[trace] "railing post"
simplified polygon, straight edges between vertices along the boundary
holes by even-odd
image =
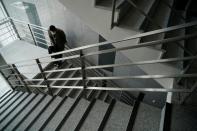
[[[31,28],[30,24],[28,24],[28,27],[30,31],[32,37],[35,45],[38,46],[36,42],[35,37]]]
[[[40,71],[43,78],[44,78],[44,82],[46,83],[48,91],[49,94],[53,96],[53,94],[48,82],[47,78],[42,67],[40,62],[39,59],[36,59],[36,62]]]
[[[112,11],[111,24],[111,30],[113,28],[115,24],[114,21],[115,14],[116,6],[116,0],[113,0],[112,7]]]
[[[0,74],[1,74],[8,84],[12,89],[12,90],[16,90],[15,89],[12,85],[11,83],[2,71],[0,69]]]
[[[80,50],[80,54],[81,68],[82,76],[83,88],[86,89],[87,87],[86,79],[86,75],[85,64],[84,55],[82,51],[83,50]]]
[[[28,92],[31,92],[27,85],[27,84],[24,80],[23,76],[21,74],[18,70],[16,66],[14,65],[16,64],[12,64],[12,67],[14,71],[17,75],[18,80],[19,78],[20,83],[22,83]]]

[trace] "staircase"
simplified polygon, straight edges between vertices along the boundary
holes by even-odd
[[[71,131],[76,130],[91,131],[95,130],[118,131],[131,130],[128,128],[133,127],[133,131],[140,131],[145,130],[158,131],[160,122],[161,109],[142,103],[139,104],[138,111],[135,121],[132,126],[131,124],[132,118],[136,105],[128,105],[114,99],[109,102],[105,102],[103,98],[95,98],[91,100],[85,99],[80,95],[74,98],[66,95],[64,97],[56,96],[53,97],[49,95],[30,93],[18,91],[10,91],[0,98],[0,109],[1,113],[0,120],[0,130],[11,131],[24,131],[22,130],[35,131],[42,130],[46,131],[63,130],[61,131],[67,130]]]
[[[108,93],[106,91],[100,90],[85,90],[83,94],[85,95],[87,99],[91,101],[91,100],[95,98],[100,99],[108,103],[110,103],[111,102],[113,97]],[[68,96],[72,98],[76,98],[81,95],[82,90],[71,88],[52,88],[52,94],[55,95],[62,97]],[[59,78],[71,78],[80,77],[82,76],[81,71],[64,71],[60,72],[54,72],[46,73],[47,80],[48,79]],[[81,80],[76,80],[72,81],[68,80],[62,81],[55,80],[53,81],[49,81],[50,87],[55,86],[83,86],[83,84]],[[52,70],[63,69],[76,67],[70,62],[68,62],[64,61],[62,65],[59,68],[53,65],[52,63],[50,64],[44,69],[45,71]],[[88,81],[87,84],[87,86],[94,87],[99,86],[103,83],[99,82]],[[40,93],[47,94],[48,92],[47,88],[35,88],[34,92]],[[43,81],[34,82],[32,83],[39,86],[37,87],[44,85],[46,86],[46,83]],[[43,78],[42,77],[42,73],[38,73],[34,78],[35,79]],[[18,90],[21,90],[21,88],[18,88]],[[92,73],[91,76],[93,75]],[[24,88],[23,89],[24,91]]]

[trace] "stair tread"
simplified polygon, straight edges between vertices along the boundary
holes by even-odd
[[[104,116],[105,116],[105,112],[107,111],[109,105],[99,100],[97,100],[95,104],[92,108],[84,122],[80,130],[81,131],[97,131],[102,121]]]
[[[153,17],[153,20],[163,28],[166,28],[169,22],[170,15],[171,13],[171,9],[165,5],[161,2],[160,2],[157,7],[156,11],[154,12],[157,12],[153,15],[152,19]],[[143,41],[149,41],[160,40],[164,39],[165,34],[163,33],[159,34],[145,37],[144,36]],[[146,30],[149,31],[155,30],[158,29],[157,27],[152,24],[154,23],[149,23],[149,24]],[[165,2],[169,3],[172,7],[173,1],[173,0],[169,0]],[[161,49],[162,45],[157,45],[155,46],[157,49]]]
[[[37,116],[41,111],[48,103],[52,98],[52,96],[47,95],[42,101],[33,111],[34,112],[31,112],[28,116],[19,126],[16,130],[20,131],[26,129],[29,125]]]
[[[0,103],[0,107],[1,107],[7,103],[12,97],[14,97],[15,94],[16,96],[17,91],[15,91],[11,93],[8,97],[4,99],[5,100]]]
[[[140,28],[144,21],[146,17],[139,12],[138,10],[133,7],[133,9],[132,7],[128,13],[127,17],[124,18],[123,22],[121,22],[121,26],[122,25],[121,27],[126,27],[125,26],[128,28],[135,29],[140,29]],[[134,2],[138,7],[139,8],[145,12],[147,15],[148,13],[156,0],[142,0]]]
[[[63,119],[72,105],[74,101],[74,99],[69,98],[68,97],[60,108],[56,113],[52,119],[47,123],[46,128],[45,126],[43,130],[46,131],[54,131],[57,127],[59,124]]]
[[[14,108],[18,106],[23,99],[29,95],[29,93],[24,93],[21,97],[17,99],[18,100],[14,102],[11,106],[12,107],[10,107],[6,110],[0,115],[0,121],[2,121],[7,114],[8,116],[8,112],[9,114]]]
[[[26,101],[22,101],[24,102],[20,104],[14,111],[9,114],[9,116],[8,116],[4,119],[2,123],[0,123],[0,128],[1,126],[0,130],[3,130],[1,129],[9,123],[7,122],[10,122],[15,116],[16,118],[17,113],[19,113],[22,109],[23,111],[23,109],[26,105],[27,104],[29,103],[31,99],[36,95],[32,93],[32,94],[28,96],[29,97],[24,100]]]
[[[49,117],[60,103],[62,100],[62,98],[60,97],[56,97],[48,107],[39,117],[36,121],[31,127],[31,128],[27,130],[31,131],[35,131],[39,130],[44,123]]]
[[[132,110],[133,107],[120,102],[116,102],[116,103],[111,113],[104,129],[104,131],[126,131],[128,122],[129,122],[130,117]]]
[[[0,109],[0,114],[2,114],[4,110],[8,108],[10,106],[12,105],[10,104],[14,104],[12,103],[18,99],[16,98],[18,98],[24,93],[21,92],[19,92],[10,100],[1,108]]]
[[[5,98],[9,96],[12,92],[10,89],[9,91],[2,95],[0,99],[0,104],[3,100],[4,101]]]
[[[77,105],[73,111],[72,114],[71,113],[67,120],[64,124],[60,130],[63,131],[66,129],[73,130],[74,130],[81,119],[88,106],[90,102],[84,99],[80,99],[79,103]]]
[[[28,115],[31,110],[39,101],[40,100],[43,98],[43,95],[42,94],[38,95],[25,109],[11,122],[7,127],[6,130],[11,130],[15,129],[15,128],[20,121],[27,115]]]
[[[133,131],[143,131],[145,130],[158,131],[159,129],[161,114],[161,109],[155,107],[142,103],[140,103],[137,115],[135,121],[133,128]]]

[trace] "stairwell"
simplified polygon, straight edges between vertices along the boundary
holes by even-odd
[[[143,0],[137,1],[127,0],[123,1],[121,0],[117,1],[117,5],[115,13],[115,21],[119,20],[119,24],[112,29],[110,29],[111,25],[112,4],[112,0],[103,1],[101,0],[95,0],[94,2],[89,0],[84,0],[83,2],[79,0],[59,0],[63,5],[79,17],[83,21],[95,31],[102,35],[107,41],[117,40],[140,34],[141,32],[154,30],[160,28],[166,28],[169,24],[169,19],[172,13],[172,9],[168,7],[165,3],[173,7],[174,3],[174,0],[162,1],[164,0]],[[124,51],[121,51],[122,54],[128,58],[132,62],[148,60],[156,60],[161,59],[168,50],[163,50],[167,48],[163,48],[160,45],[156,47],[146,47]],[[150,75],[159,74],[157,73],[164,74],[174,74],[182,72],[176,65],[166,64],[155,64],[153,65],[139,66],[137,67],[146,73],[146,74]],[[117,48],[132,45],[136,45],[138,44],[155,40],[161,40],[165,38],[166,34],[161,33],[163,34],[159,34],[141,38],[134,39],[124,42],[126,41],[116,44],[112,45]],[[170,79],[155,79],[155,81],[159,83],[163,88],[172,89],[174,85],[174,79],[168,78]],[[143,15],[140,11],[144,12],[147,15],[151,17],[154,22],[159,25],[156,25],[150,21],[147,17]],[[136,5],[137,9],[128,2],[131,1]]]
[[[47,80],[28,82],[26,83],[30,85],[37,85],[37,87],[30,89],[30,92],[22,86],[16,86],[14,91],[10,90],[0,97],[0,130],[11,131],[59,131],[57,130],[66,131],[119,131],[169,131],[188,130],[195,131],[197,128],[195,106],[189,106],[166,103],[164,107],[160,108],[144,103],[145,94],[138,92],[136,98],[126,95],[123,90],[114,94],[113,92],[104,90],[75,89],[76,86],[84,86],[83,80],[49,80],[57,78],[77,78],[83,76],[81,70],[63,71],[57,71],[57,70],[74,68],[78,67],[75,61],[65,60],[59,69],[50,62],[44,69]],[[117,0],[115,16],[118,24],[111,30],[110,27],[110,17],[112,5],[112,0],[95,0],[94,3],[87,0],[82,1],[59,0],[72,11],[81,17],[82,20],[86,21],[89,26],[97,31],[101,34],[108,40],[113,40],[120,39],[140,33],[158,29],[149,22],[147,18],[134,9],[127,1]],[[165,46],[144,47],[137,49],[121,52],[131,61],[139,61],[184,56],[184,51],[180,50],[175,46],[169,45],[163,45]],[[183,19],[174,18],[176,15],[168,8],[162,4],[161,0],[143,0],[141,1],[135,1],[139,8],[154,18],[154,20],[163,27],[184,23]],[[160,74],[164,75],[179,74],[183,67],[183,63],[178,65],[173,63],[171,64],[138,65],[138,67],[149,75]],[[119,47],[138,44],[155,40],[160,40],[178,35],[185,35],[185,29],[171,33],[153,35],[124,42],[114,47]],[[175,79],[169,78],[167,79],[160,79],[154,80],[165,88],[173,88]],[[86,84],[89,87],[105,87],[102,82],[88,80]],[[88,76],[99,76],[96,71],[90,72],[87,71]],[[43,71],[37,75],[33,79],[43,79]],[[168,4],[174,5],[174,0],[167,0]],[[49,88],[41,86],[47,86],[48,83],[53,95],[50,95]],[[108,81],[107,86],[114,86],[113,84]],[[185,41],[180,42],[184,47]],[[184,16],[184,11],[179,14]],[[165,17],[170,17],[166,21]],[[135,17],[141,15],[141,17]],[[95,24],[95,20],[98,20]]]

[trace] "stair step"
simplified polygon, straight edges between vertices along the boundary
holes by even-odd
[[[107,96],[107,92],[106,91],[102,91],[99,97],[97,98],[104,101]]]
[[[53,118],[49,121],[45,127],[44,126],[42,130],[45,131],[55,131],[53,130],[57,129],[58,126],[64,118],[67,113],[72,105],[74,101],[74,99],[68,98],[67,98],[59,109],[55,114]]]
[[[143,24],[146,18],[144,15],[139,12],[136,8],[132,7],[131,8],[129,12],[128,11],[126,17],[123,19],[121,24],[122,26],[120,27],[125,27],[129,29],[130,27],[130,29],[134,29],[139,30]],[[138,1],[134,1],[134,2],[138,8],[147,14],[148,14],[152,7],[156,1],[157,0],[136,0]]]
[[[104,126],[104,131],[126,131],[128,122],[129,122],[130,116],[132,111],[132,107],[120,102],[116,102],[116,103],[111,113],[111,115],[110,115],[105,127]]]
[[[67,129],[71,130],[71,131],[75,129],[82,117],[84,113],[88,107],[88,106],[90,102],[84,99],[80,99],[79,103],[77,105],[73,111],[65,122],[63,126],[62,126],[60,130],[65,131]]]
[[[47,77],[47,79],[54,78],[61,78],[65,72],[55,72],[51,73],[47,73],[49,74]],[[65,65],[66,67],[63,66],[63,67],[60,68],[59,69],[65,68],[69,68],[72,66],[69,64],[67,65]],[[58,82],[56,81],[51,81],[47,82],[51,85],[54,85],[55,82]],[[41,85],[46,85],[46,83],[44,82],[42,82]],[[58,68],[57,67],[56,66],[54,70]],[[68,73],[68,72],[67,71],[67,73]]]
[[[1,101],[0,105],[0,109],[1,108],[11,100],[17,93],[17,91],[13,91],[9,96],[2,100],[4,101]]]
[[[103,7],[111,9],[112,7],[112,2],[114,1],[110,0],[94,0],[96,1],[95,5],[96,3],[96,7],[100,6],[98,7],[102,7],[105,8]]]
[[[95,7],[108,10],[112,10],[112,8],[113,0],[95,0]],[[125,0],[116,0],[116,8],[119,8],[124,1]]]
[[[16,100],[11,106],[12,107],[10,107],[6,110],[3,112],[2,113],[0,116],[0,124],[7,116],[8,115],[13,111],[15,111],[15,107],[16,109],[18,105],[19,107],[20,103],[21,103],[25,100],[24,99],[28,97],[29,93],[24,93],[21,97]]]
[[[36,131],[40,130],[40,129],[45,122],[55,110],[60,103],[61,103],[62,99],[61,97],[56,97],[50,104],[47,108],[45,111],[44,109],[44,111],[33,124],[29,129],[28,127],[28,131]]]
[[[13,92],[14,91],[10,91],[7,93],[3,95],[5,96],[2,96],[0,100],[0,104],[6,100]]]
[[[11,93],[11,90],[10,90],[6,92],[0,97],[0,103],[2,99],[3,99]]]
[[[153,18],[154,22],[155,22],[161,26],[162,28],[166,28],[169,22],[170,15],[171,13],[171,9],[167,6],[162,3],[164,2],[160,2],[157,7],[155,12],[152,18]],[[164,33],[160,33],[162,34],[153,35],[142,38],[142,40],[140,41],[144,42],[157,40],[161,40],[164,39],[165,34]],[[150,31],[158,29],[159,28],[152,23],[150,21],[146,30],[146,31]],[[170,3],[168,4],[172,6],[173,2],[173,0],[167,0],[167,1],[165,2]],[[161,49],[162,47],[162,45],[155,45],[157,46],[153,46],[157,49]]]
[[[105,115],[105,113],[107,110],[109,105],[99,100],[96,101],[96,102],[89,113],[87,117],[83,123],[83,124],[80,129],[80,131],[97,131]]]
[[[44,108],[47,106],[48,106],[48,105],[51,101],[52,100],[52,96],[47,95],[37,107],[31,112],[28,116],[15,130],[20,131],[25,129],[30,125],[32,121],[38,117],[38,114],[39,116],[41,112],[42,113]]]
[[[135,121],[133,128],[133,131],[142,131],[146,130],[157,131],[159,130],[160,121],[161,113],[161,109],[145,104],[144,103],[140,103],[137,115]]]
[[[23,92],[18,92],[12,99],[7,102],[4,106],[0,108],[0,114],[1,116],[3,112],[7,110],[11,105],[12,107],[13,102],[14,104],[16,100],[17,101],[23,94]]]
[[[72,90],[71,88],[66,88],[68,89],[63,89],[59,90],[58,95],[62,97],[68,96],[69,94]],[[66,86],[71,86],[75,84],[73,83],[78,84],[74,82],[78,82],[76,81],[71,81],[73,80],[69,81],[66,81],[61,85]],[[69,76],[69,78],[72,78],[76,75],[77,71],[72,72]]]
[[[177,44],[170,44],[168,45],[164,45],[163,47],[166,51],[166,52],[163,57],[164,58],[169,58],[184,57],[184,50],[178,47]],[[181,19],[180,16],[184,16],[184,13],[182,12],[178,13],[181,15],[179,16],[177,16],[177,13],[171,12],[171,16],[170,21],[168,24],[168,26],[172,26],[174,25],[181,24],[185,23],[185,20]],[[186,30],[184,29],[180,29],[182,30],[178,30],[170,32],[165,33],[165,38],[168,38],[178,36],[184,36],[186,34]],[[174,66],[178,67],[179,69],[183,69],[183,62],[180,62],[176,63],[168,63],[171,64]],[[185,45],[185,41],[183,40],[178,42],[184,47]],[[188,41],[186,42],[188,42],[192,40],[192,39]]]
[[[91,99],[97,98],[97,97],[100,92],[97,90],[93,90],[92,95],[91,93],[88,99],[89,100],[93,100]]]
[[[73,98],[77,98],[80,93],[81,89],[69,89],[69,92],[67,94],[68,96]],[[76,81],[73,86],[80,86],[82,82],[83,81]]]
[[[24,100],[26,101],[24,101],[12,112],[1,122],[0,123],[0,130],[3,130],[13,119],[19,115],[21,111],[23,111],[26,106],[28,106],[28,104],[30,104],[33,99],[33,97],[34,99],[36,95],[32,93],[32,94],[28,96],[29,97]]]
[[[75,72],[76,71],[71,72],[73,71],[69,71],[67,72],[63,72],[57,77],[60,78],[72,78],[74,76]],[[65,81],[53,81],[55,82],[51,83],[52,87],[53,85],[60,86],[61,85],[62,86],[67,85],[65,84],[69,82],[67,80]]]
[[[56,76],[55,74],[56,77],[54,78],[64,78],[68,77],[71,73],[70,71],[65,72],[61,71],[63,72],[56,72]],[[62,83],[62,81],[53,81],[49,84],[53,86],[54,85],[62,85],[59,83]],[[66,68],[65,66],[65,70],[67,68],[69,68],[73,66],[69,64]]]
[[[13,119],[11,123],[9,123],[5,129],[6,130],[10,130],[10,131],[15,129],[15,127],[17,127],[25,118],[26,120],[26,118],[29,114],[30,113],[31,113],[36,106],[42,101],[43,98],[44,100],[44,95],[41,94],[37,96],[29,105],[24,108],[26,109],[23,109],[23,110],[18,116]]]
[[[107,103],[110,103],[112,101],[112,97],[109,95],[108,94],[104,101]]]

